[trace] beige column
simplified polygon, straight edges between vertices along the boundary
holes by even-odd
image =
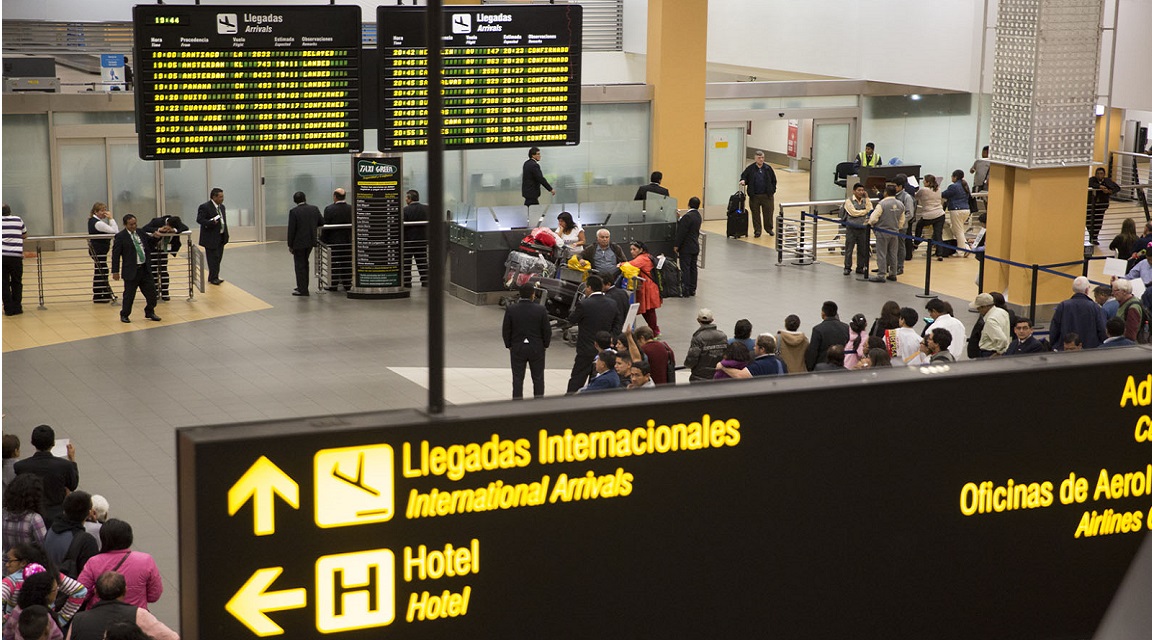
[[[663,171],[663,184],[684,208],[691,196],[702,197],[704,176],[705,136],[704,122],[706,70],[707,0],[649,0],[646,81],[653,89],[651,140],[651,170]]]

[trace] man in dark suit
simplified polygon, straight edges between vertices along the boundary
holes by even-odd
[[[320,210],[315,206],[307,203],[305,194],[300,190],[293,194],[293,201],[297,206],[290,210],[288,218],[287,239],[288,248],[293,257],[295,269],[296,287],[292,295],[297,296],[309,296],[309,261],[310,255],[317,242],[317,231],[324,223]]]
[[[427,286],[429,264],[428,257],[427,230],[429,215],[428,206],[419,202],[419,193],[415,190],[408,190],[405,195],[406,205],[402,212],[404,224],[403,231],[403,243],[402,276],[403,286],[409,289],[412,285],[411,266],[414,261],[419,273],[422,288]]]
[[[539,147],[531,147],[528,153],[528,160],[523,164],[522,185],[522,196],[524,197],[526,206],[538,204],[542,186],[555,197],[556,191],[545,179],[539,164],[541,153]]]
[[[329,229],[329,225],[343,225],[352,223],[352,208],[346,201],[346,191],[342,188],[337,188],[333,193],[333,203],[325,208],[323,216],[324,228],[321,233],[321,240],[330,247],[332,271],[329,291],[337,291],[341,284],[346,292],[351,289],[352,283],[351,263],[352,259],[352,239],[351,228]]]
[[[40,425],[33,429],[30,441],[37,451],[30,457],[15,463],[14,470],[17,475],[27,473],[35,474],[42,479],[44,488],[45,521],[51,524],[55,518],[63,512],[63,502],[68,493],[77,489],[79,477],[77,465],[75,461],[75,450],[70,442],[67,447],[67,458],[56,457],[50,453],[56,442],[53,428],[48,425]]]
[[[199,244],[204,250],[209,272],[208,279],[211,284],[218,285],[224,282],[219,278],[220,266],[224,247],[227,243],[229,238],[225,207],[223,203],[224,197],[222,188],[213,188],[210,192],[210,200],[200,205],[197,214],[197,222],[201,228],[199,240]]]
[[[696,295],[697,277],[697,261],[700,250],[699,235],[702,222],[702,217],[699,209],[701,202],[697,196],[689,199],[689,210],[678,219],[674,244],[674,250],[678,258],[681,275],[681,297],[690,297]]]
[[[619,335],[623,329],[623,322],[626,320],[630,306],[632,303],[631,296],[628,290],[616,286],[612,280],[605,276],[604,279],[604,294],[617,303],[620,313],[616,325],[613,326],[612,331],[613,336]]]
[[[586,384],[592,371],[594,360],[599,350],[595,340],[596,334],[602,331],[611,332],[613,328],[622,324],[619,308],[615,301],[603,294],[603,279],[597,275],[590,275],[585,283],[587,296],[578,303],[568,319],[570,324],[578,326],[578,339],[576,347],[576,355],[566,393],[573,394]]]
[[[112,274],[113,280],[119,281],[123,273],[124,291],[120,320],[124,323],[131,323],[130,317],[137,290],[143,292],[146,301],[145,317],[154,321],[161,321],[160,317],[154,313],[157,297],[152,270],[152,257],[156,238],[145,234],[137,228],[137,217],[128,213],[123,219],[124,229],[115,235],[112,242]]]
[[[158,250],[153,254],[154,276],[157,281],[160,298],[165,301],[169,301],[169,282],[168,261],[169,255],[176,256],[183,245],[179,234],[190,230],[178,216],[161,216],[153,219],[141,229],[147,234],[159,235]]]
[[[668,189],[660,185],[662,178],[662,172],[658,171],[653,171],[650,177],[650,183],[639,187],[635,195],[634,200],[639,201],[645,201],[649,192],[657,195],[670,196]]]
[[[549,317],[544,306],[535,302],[535,287],[527,283],[519,286],[519,301],[506,306],[502,332],[505,346],[509,349],[512,373],[512,399],[522,399],[526,364],[530,367],[533,386],[533,396],[538,399],[544,395],[544,382],[545,351],[549,346],[552,332]]]
[[[825,301],[822,306],[821,313],[823,321],[813,327],[811,339],[806,354],[806,366],[809,371],[815,370],[817,364],[827,362],[827,354],[828,348],[834,345],[843,346],[847,344],[850,335],[848,325],[840,321],[838,317],[838,305],[833,301]]]
[[[94,264],[93,289],[93,303],[111,303],[116,299],[109,282],[108,256],[111,246],[111,237],[120,231],[106,204],[102,202],[96,202],[93,206],[87,224],[88,235],[96,236],[88,241],[89,254]]]

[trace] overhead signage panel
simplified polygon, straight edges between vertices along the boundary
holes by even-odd
[[[139,5],[134,8],[135,41],[134,46],[136,113],[141,158],[147,160],[212,157],[331,154],[360,151],[362,146],[361,113],[361,23],[359,6],[215,6]]]

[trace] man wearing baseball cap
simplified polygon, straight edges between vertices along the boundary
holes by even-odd
[[[984,319],[984,327],[979,342],[979,357],[984,358],[1003,355],[1010,343],[1011,327],[1010,317],[1007,311],[996,306],[993,297],[987,293],[980,293],[971,304],[969,309],[978,311]]]

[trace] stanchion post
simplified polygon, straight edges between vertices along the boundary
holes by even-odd
[[[1030,303],[1029,310],[1029,318],[1032,324],[1035,325],[1036,311],[1036,302],[1038,283],[1039,265],[1033,264],[1031,267],[1032,272],[1031,281]]]
[[[978,293],[984,293],[984,283],[985,269],[987,256],[985,253],[985,259],[979,261],[977,283],[978,289]]]
[[[428,66],[427,64],[428,144],[429,231],[429,270],[428,341],[429,369],[428,414],[435,416],[442,415],[444,411],[445,322],[444,315],[446,228],[443,201],[443,157],[442,71],[442,27],[443,13],[442,0],[429,0],[426,7]]]
[[[932,256],[933,240],[926,240],[926,264],[925,271],[924,290],[922,294],[917,294],[917,298],[924,298],[928,299],[938,297],[930,293],[930,285],[932,265]]]
[[[37,282],[38,294],[38,308],[42,310],[46,309],[43,281],[43,262],[41,258],[42,252],[41,242],[37,241],[36,246]]]

